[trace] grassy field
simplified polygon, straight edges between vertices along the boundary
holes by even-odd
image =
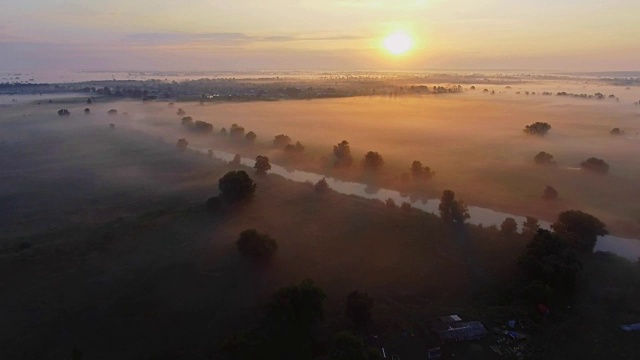
[[[90,359],[145,359],[154,356],[197,358],[214,356],[225,337],[250,327],[260,318],[267,300],[277,288],[312,277],[328,294],[327,313],[330,324],[340,324],[347,294],[353,290],[367,291],[376,301],[374,328],[403,359],[424,358],[424,349],[433,341],[424,330],[435,316],[456,313],[484,321],[487,326],[503,325],[509,317],[522,314],[522,309],[505,304],[500,295],[513,276],[516,258],[523,250],[527,239],[504,237],[494,230],[468,227],[462,238],[434,217],[420,212],[389,208],[381,203],[330,193],[320,196],[309,185],[290,182],[276,176],[257,178],[258,188],[255,198],[249,205],[218,218],[205,211],[205,199],[217,193],[217,178],[234,167],[196,153],[176,151],[174,139],[185,135],[162,106],[119,103],[94,106],[94,116],[80,116],[82,105],[73,105],[69,119],[38,108],[11,107],[2,117],[2,237],[0,241],[0,280],[0,353],[9,358],[67,358],[76,346]],[[639,350],[633,334],[620,333],[619,323],[638,321],[638,266],[612,258],[594,258],[585,272],[589,279],[576,306],[578,323],[569,322],[568,329],[554,330],[560,325],[541,323],[538,341],[549,358],[561,358],[568,353],[608,355],[607,344],[615,344],[614,358],[626,359]],[[279,249],[270,266],[258,266],[238,256],[234,243],[239,233],[250,227],[269,233],[278,240]],[[490,340],[447,348],[447,357],[457,353],[456,358],[497,358],[489,349]],[[591,329],[577,332],[562,341],[546,342],[547,336],[573,329]],[[108,117],[105,111],[114,106],[131,113],[130,117]],[[415,333],[421,344],[408,344],[404,333]],[[110,121],[117,125],[113,131],[107,127]],[[199,137],[194,142],[213,138]]]

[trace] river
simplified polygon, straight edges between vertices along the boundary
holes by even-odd
[[[331,189],[339,193],[383,201],[393,199],[396,204],[410,203],[412,207],[434,214],[438,214],[439,199],[413,200],[408,196],[403,195],[394,190],[379,188],[373,188],[366,184],[344,181],[318,174],[303,171],[287,169],[279,165],[271,164],[270,173],[298,182],[309,182],[313,184],[324,178]],[[611,235],[600,236],[593,251],[609,252],[635,262],[640,258],[640,240],[619,237]],[[489,226],[494,225],[499,227],[505,219],[509,217],[514,218],[520,227],[525,220],[525,216],[515,215],[475,206],[469,206],[470,219],[469,223],[477,225]],[[234,159],[234,154],[213,149],[213,157],[229,162]],[[241,164],[252,168],[255,163],[255,159],[247,158],[241,158]],[[200,147],[189,147],[201,153],[208,153],[209,149]],[[551,223],[544,221],[539,221],[542,228],[550,229]]]

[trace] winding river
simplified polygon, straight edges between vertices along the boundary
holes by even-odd
[[[309,182],[314,184],[324,178],[332,190],[343,194],[384,201],[392,198],[396,204],[410,203],[412,207],[437,215],[439,199],[419,200],[413,200],[408,196],[401,195],[398,191],[380,188],[373,189],[368,185],[359,183],[343,181],[322,175],[303,171],[287,169],[281,166],[271,164],[270,173],[298,182]],[[610,252],[632,261],[637,261],[640,257],[640,240],[619,237],[611,235],[600,236],[593,251]],[[496,211],[481,207],[469,206],[470,219],[468,223],[479,225],[489,226],[494,225],[499,227],[506,218],[510,217],[515,219],[520,226],[525,221],[525,217]],[[234,158],[235,154],[217,150],[213,150],[213,157],[229,162]],[[252,168],[256,160],[250,158],[241,158],[241,164]],[[198,147],[189,147],[194,150],[203,153],[208,153],[209,149]],[[551,222],[539,221],[542,228],[550,229]]]

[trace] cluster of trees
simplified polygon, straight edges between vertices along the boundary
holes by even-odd
[[[197,132],[208,133],[213,132],[213,125],[207,122],[196,120],[195,123],[191,116],[186,116],[181,119],[181,125],[189,129]]]
[[[529,125],[526,125],[524,130],[522,131],[525,133],[531,135],[543,136],[546,135],[551,128],[551,125],[545,122],[536,122]]]
[[[560,213],[555,223],[551,226],[553,230],[537,229],[530,224],[525,227],[522,233],[529,235],[535,230],[525,252],[518,260],[518,265],[524,278],[525,285],[522,290],[524,298],[534,303],[542,303],[547,304],[555,299],[565,298],[572,295],[575,290],[582,266],[580,256],[592,253],[598,237],[608,233],[605,224],[595,217],[581,211],[571,210]],[[525,226],[529,221],[528,217]]]
[[[435,172],[431,170],[430,166],[424,166],[420,161],[416,160],[411,163],[410,172],[412,177],[417,180],[429,180],[435,176]]]
[[[368,348],[363,339],[357,334],[364,333],[371,322],[374,302],[366,293],[354,291],[348,295],[344,316],[352,328],[339,331],[331,337],[324,323],[325,318],[324,303],[327,297],[324,291],[311,280],[304,280],[298,284],[294,284],[280,289],[272,296],[263,319],[256,328],[229,338],[223,345],[219,354],[221,359],[309,359],[321,357],[331,360],[377,360],[383,358],[381,352],[374,348]],[[322,341],[326,338],[331,341]]]
[[[69,110],[65,108],[66,109],[61,109],[57,111],[57,114],[60,116],[70,116],[71,114]]]

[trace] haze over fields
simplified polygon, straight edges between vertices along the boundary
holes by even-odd
[[[640,2],[633,0],[370,0],[176,1],[8,0],[0,9],[0,359],[264,360],[585,359],[630,360],[640,355],[640,119]]]

